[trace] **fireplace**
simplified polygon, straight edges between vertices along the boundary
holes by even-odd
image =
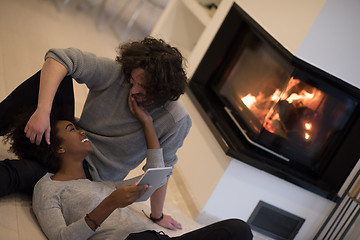
[[[289,52],[239,7],[234,4],[223,22],[211,44],[193,75],[189,85],[189,94],[205,120],[227,154],[237,159],[334,201],[338,198],[337,193],[360,157],[360,149],[357,145],[359,141],[360,123],[360,90],[294,56]]]

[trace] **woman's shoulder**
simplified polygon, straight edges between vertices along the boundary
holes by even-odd
[[[54,175],[51,173],[46,173],[35,185],[34,189],[34,193],[35,193],[40,190],[45,189],[49,189],[50,184],[51,186],[52,181],[51,177]]]
[[[52,173],[48,173],[50,172],[46,173],[43,177],[40,178],[36,185],[41,184],[52,181],[51,178],[54,174]]]

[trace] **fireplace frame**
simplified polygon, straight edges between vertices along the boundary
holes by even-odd
[[[278,42],[244,11],[238,5],[234,3],[218,31],[199,65],[195,71],[189,83],[189,88],[187,92],[189,96],[226,154],[245,163],[274,175],[333,201],[339,200],[338,192],[360,157],[360,152],[355,143],[359,142],[360,138],[359,134],[360,130],[360,106],[358,105],[355,110],[344,133],[345,137],[334,153],[330,163],[326,169],[321,175],[305,173],[298,169],[293,169],[275,156],[249,143],[241,133],[239,129],[229,115],[224,109],[224,105],[210,88],[212,77],[218,71],[221,66],[221,61],[224,59],[229,47],[237,37],[238,31],[242,24],[247,24],[263,39],[276,49],[280,55],[297,69],[307,74],[315,75],[321,79],[326,79],[327,82],[336,87],[345,91],[354,98],[360,101],[360,91],[355,87],[315,67],[293,55]]]

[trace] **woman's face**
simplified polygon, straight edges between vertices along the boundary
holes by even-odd
[[[58,131],[57,135],[61,138],[62,142],[60,146],[63,151],[68,154],[85,155],[84,157],[88,155],[93,149],[90,142],[86,136],[85,135],[85,131],[76,129],[75,125],[72,122],[64,120],[61,120],[57,122],[56,127]]]

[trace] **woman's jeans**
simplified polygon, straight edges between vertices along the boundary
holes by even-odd
[[[0,197],[6,195],[13,193],[19,193],[32,194],[34,185],[48,170],[35,159],[23,159],[11,160],[7,159],[0,162]],[[31,111],[35,111],[37,105],[40,79],[40,71],[39,71],[20,85],[0,103],[0,136],[4,136],[12,126],[13,121],[16,116],[24,111],[28,111],[32,109]],[[52,111],[56,111],[62,118],[70,120],[74,119],[74,96],[72,78],[68,76],[63,79],[60,85],[53,101]]]

